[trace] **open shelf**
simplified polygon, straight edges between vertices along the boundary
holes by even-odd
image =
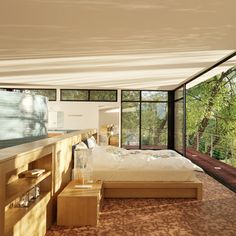
[[[50,192],[40,193],[40,196],[33,202],[32,202],[30,206],[25,208],[20,208],[16,207],[10,208],[5,212],[5,235],[12,235],[12,234],[11,230],[13,229],[15,224],[20,220],[32,209],[39,203],[45,204],[46,205],[50,199]]]
[[[44,139],[34,142],[10,147],[6,150],[0,150],[0,232],[0,236],[30,236],[34,235],[41,236],[45,236],[48,227],[54,223],[56,219],[56,212],[57,196],[66,185],[71,177],[71,162],[72,150],[71,146],[81,141],[83,138],[95,133],[95,130],[88,130],[84,131],[79,131],[59,137]],[[38,186],[41,194],[35,201],[32,201],[29,207],[24,208],[12,207],[17,205],[27,193],[32,190],[36,186]],[[47,170],[36,178],[19,178],[23,175],[26,170],[42,169]]]
[[[44,173],[36,178],[20,178],[13,182],[7,185],[6,190],[6,194],[5,207],[17,198],[22,196],[23,195],[32,188],[51,175],[51,171],[47,171]]]

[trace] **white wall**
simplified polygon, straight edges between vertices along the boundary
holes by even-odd
[[[64,102],[59,101],[55,102],[49,102],[49,112],[52,111],[60,111],[64,112],[64,123],[63,127],[58,128],[60,129],[83,129],[94,128],[99,129],[99,109],[103,106],[118,106],[118,102]]]
[[[48,119],[48,130],[78,130],[94,128],[99,131],[99,110],[103,110],[114,107],[120,107],[120,90],[117,91],[117,102],[90,102],[88,101],[84,102],[60,101],[60,88],[56,87],[30,86],[14,86],[16,88],[46,88],[44,89],[50,88],[57,89],[57,101],[48,101],[48,112],[50,113]],[[107,120],[109,117],[105,120],[110,124],[115,123],[112,117],[111,121]],[[61,120],[61,113],[57,118],[55,112],[63,113],[63,117]],[[3,88],[12,88],[13,86],[8,85]],[[59,123],[58,126],[54,123],[56,122]],[[85,88],[88,89],[90,88]]]
[[[108,109],[104,110],[100,110],[99,113],[99,127],[106,125],[114,124],[115,126],[119,127],[119,112],[109,113],[106,112],[110,110],[111,109]],[[116,107],[117,109],[120,107]]]

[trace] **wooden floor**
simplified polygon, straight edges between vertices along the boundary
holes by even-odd
[[[228,165],[213,158],[205,154],[203,154],[191,148],[187,148],[186,152],[186,156],[193,162],[201,167],[210,175],[235,192],[236,192],[236,168]]]

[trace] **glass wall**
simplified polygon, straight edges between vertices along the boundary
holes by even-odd
[[[167,148],[168,138],[168,96],[168,92],[158,91],[134,91],[136,90],[128,91],[122,91],[122,147],[128,148],[155,149],[160,149]]]
[[[182,87],[175,91],[175,100],[174,117],[175,115],[174,124],[174,144],[175,150],[181,153],[182,153],[185,151],[183,150],[184,146],[184,124],[184,110],[183,91],[183,87]]]
[[[209,71],[212,73],[207,73],[191,82],[187,84],[186,101],[187,123],[187,149],[192,149],[206,154],[228,164],[236,167],[236,69],[235,62],[233,66],[232,60],[216,68],[218,70]],[[236,59],[234,56],[234,62]]]
[[[141,148],[144,149],[165,149],[167,146],[167,130],[168,108],[166,103],[152,103],[144,102],[141,106]]]
[[[61,101],[88,101],[89,97],[89,95],[88,90],[70,89],[61,89],[60,92],[61,93],[60,96]]]
[[[60,100],[63,101],[89,101],[108,102],[116,102],[117,100],[117,90],[96,90],[88,89],[90,90],[84,89],[60,89],[61,97],[60,95]]]
[[[122,110],[121,108],[122,116],[122,146],[126,148],[132,149],[138,149],[139,147],[139,140],[140,130],[139,126],[140,122],[140,103],[138,102],[126,102],[122,103]]]

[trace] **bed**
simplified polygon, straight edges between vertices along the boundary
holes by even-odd
[[[194,172],[203,170],[195,165],[189,160],[176,152],[172,150],[159,150],[155,151],[145,150],[126,150],[122,148],[107,146],[100,146],[96,145],[93,149],[88,166],[92,169],[93,179],[103,181],[104,197],[107,198],[194,198],[200,200],[202,199],[202,184],[196,177]]]

